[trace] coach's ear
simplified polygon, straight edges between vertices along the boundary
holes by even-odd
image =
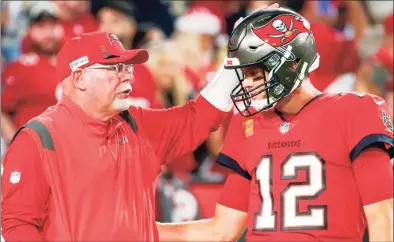
[[[86,89],[86,83],[84,79],[82,78],[83,76],[83,69],[79,68],[77,68],[73,70],[71,74],[72,80],[72,84],[73,82],[74,87],[82,91],[85,91]]]

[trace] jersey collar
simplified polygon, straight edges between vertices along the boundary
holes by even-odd
[[[276,109],[274,109],[274,113],[278,115],[280,119],[284,122],[289,122],[300,114],[302,110],[304,110],[310,104],[314,101],[317,100],[325,94],[323,93],[321,93],[314,97],[305,104],[302,107],[296,114],[290,115],[285,114]]]

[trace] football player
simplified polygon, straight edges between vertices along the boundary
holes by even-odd
[[[227,68],[237,72],[240,82],[231,95],[238,111],[232,118],[218,162],[235,171],[228,178],[217,205],[214,218],[180,224],[159,224],[160,240],[225,241],[236,240],[247,227],[246,241],[361,241],[366,227],[371,241],[393,241],[393,172],[390,160],[393,156],[393,128],[386,103],[380,97],[358,93],[336,94],[320,93],[308,80],[309,73],[318,67],[319,59],[314,38],[308,21],[293,11],[280,8],[258,11],[243,19],[231,34],[228,49]]]

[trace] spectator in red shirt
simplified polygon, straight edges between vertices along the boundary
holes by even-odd
[[[221,68],[213,81],[201,93],[197,99],[182,106],[163,110],[147,109],[131,106],[129,95],[132,89],[131,82],[133,65],[146,62],[149,54],[144,50],[125,50],[117,37],[110,32],[93,32],[68,41],[57,56],[56,79],[62,82],[64,93],[59,103],[33,119],[21,130],[12,143],[4,159],[4,172],[2,178],[2,230],[5,241],[158,241],[158,234],[155,222],[154,197],[154,183],[162,165],[194,149],[206,138],[211,131],[217,129],[232,109],[231,92],[239,82],[234,71]]]
[[[2,121],[5,120],[1,125],[3,134],[6,141],[9,142],[16,130],[30,119],[44,111],[48,107],[56,103],[55,90],[57,83],[51,76],[55,74],[56,55],[60,46],[59,24],[58,19],[53,3],[47,2],[39,2],[29,11],[31,23],[28,32],[29,39],[31,40],[32,52],[20,56],[18,60],[5,65],[2,75],[2,95],[1,99],[2,117]]]
[[[57,3],[59,18],[60,16],[62,26],[64,31],[65,41],[67,41],[67,39],[79,36],[84,33],[98,30],[98,25],[93,15],[90,11],[89,5],[89,1],[55,1],[56,5]]]
[[[60,20],[61,27],[59,30],[61,35],[63,35],[62,43],[65,43],[69,39],[81,35],[82,33],[95,31],[98,30],[98,25],[94,17],[90,11],[89,6],[89,1],[54,1],[57,10],[56,11],[58,16]],[[29,53],[32,49],[31,40],[27,34],[22,40],[21,49],[22,53]],[[39,4],[44,4],[39,2],[32,5]],[[48,4],[50,2],[43,2]]]

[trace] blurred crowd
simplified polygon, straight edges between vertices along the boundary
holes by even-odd
[[[246,16],[261,5],[269,4],[275,1],[171,1],[149,0],[109,1],[96,0],[90,1],[1,1],[1,8],[1,147],[3,155],[16,130],[29,120],[57,102],[62,91],[55,78],[56,55],[64,42],[85,32],[97,31],[108,31],[114,33],[126,48],[147,48],[151,57],[146,64],[135,66],[131,97],[135,105],[153,108],[168,108],[175,105],[181,105],[197,96],[201,89],[212,79],[216,70],[225,57],[228,38],[237,19]],[[310,21],[321,59],[319,69],[311,74],[311,81],[319,90],[327,92],[345,92],[358,91],[370,93],[384,97],[392,109],[393,103],[393,1],[315,1],[289,0],[276,2],[301,14]],[[220,150],[225,134],[226,123],[222,128],[212,134],[194,153],[188,154],[163,168],[157,184],[157,220],[165,222],[178,222],[213,216],[215,203],[226,176],[226,170],[215,164],[215,159]]]

